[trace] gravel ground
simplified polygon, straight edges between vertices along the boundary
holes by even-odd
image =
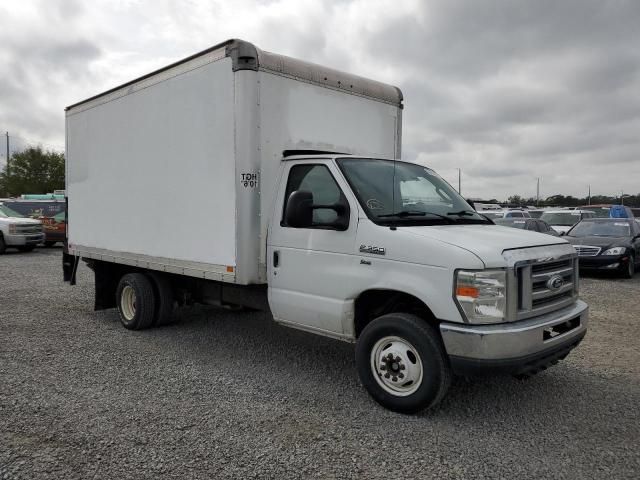
[[[373,402],[358,382],[352,346],[278,326],[261,313],[241,313],[205,307],[183,309],[181,324],[135,333],[120,327],[116,311],[92,312],[92,273],[82,265],[76,288],[61,281],[60,248],[0,255],[0,479],[93,478],[389,478],[637,478],[640,467],[640,342],[638,334],[638,296],[640,292],[640,274],[634,279],[584,278],[581,295],[591,306],[591,329],[582,345],[561,364],[525,382],[506,377],[455,380],[448,396],[435,411],[410,417],[386,411]]]

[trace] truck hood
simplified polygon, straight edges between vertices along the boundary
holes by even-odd
[[[8,225],[13,224],[41,224],[42,222],[38,220],[29,218],[11,217],[0,217],[0,224]]]
[[[502,253],[506,250],[543,246],[566,245],[567,241],[561,238],[530,231],[520,230],[515,228],[492,225],[443,225],[441,226],[430,226],[402,227],[402,230],[411,235],[421,236],[459,247],[476,255],[488,268],[505,266],[505,260]]]

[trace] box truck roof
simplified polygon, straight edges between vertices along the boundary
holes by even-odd
[[[370,98],[401,107],[403,98],[401,90],[397,87],[286,56],[261,50],[254,45],[246,41],[238,39],[230,39],[169,65],[87,99],[69,106],[65,110],[73,109],[118,92],[150,79],[159,79],[159,73],[175,71],[176,67],[191,65],[193,60],[214,56],[222,58],[227,57],[231,58],[234,72],[240,70],[268,71],[300,80],[330,88]]]

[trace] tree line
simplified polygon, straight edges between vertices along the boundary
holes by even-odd
[[[514,205],[527,206],[538,206],[542,207],[553,206],[560,206],[573,207],[589,205],[608,204],[623,204],[629,206],[636,207],[640,207],[640,193],[633,195],[624,194],[624,198],[618,196],[593,195],[590,197],[581,197],[566,196],[559,194],[547,197],[538,201],[535,197],[531,197],[527,198],[516,195],[511,196],[507,199],[507,203]]]
[[[22,151],[12,154],[8,164],[4,166],[0,172],[0,196],[5,197],[18,196],[25,193],[44,194],[65,188],[65,158],[63,153],[51,151],[45,151],[40,147],[30,147]]]

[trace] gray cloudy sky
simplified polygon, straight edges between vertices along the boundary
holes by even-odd
[[[457,184],[457,167],[463,170],[463,195],[499,199],[515,194],[535,196],[535,177],[542,177],[541,195],[561,193],[585,196],[590,183],[593,194],[640,193],[640,1],[596,0],[553,1],[359,0],[312,1],[182,0],[4,0],[0,5],[0,130],[17,136],[15,145],[38,141],[54,146],[64,145],[63,107],[232,37],[254,41],[260,48],[297,57],[394,84],[402,88],[405,98],[403,157],[426,163]]]

